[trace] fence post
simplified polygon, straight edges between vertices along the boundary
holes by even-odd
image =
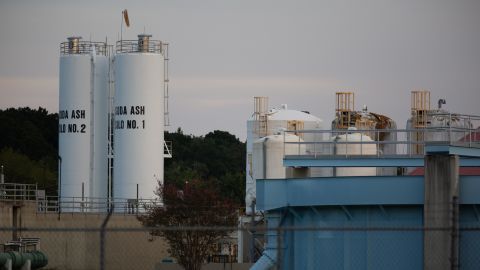
[[[106,240],[105,237],[106,231],[106,227],[111,216],[113,212],[114,208],[112,205],[112,208],[109,209],[108,213],[101,226],[100,231],[100,270],[105,270],[105,244]]]

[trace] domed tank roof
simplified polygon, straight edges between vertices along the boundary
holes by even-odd
[[[278,108],[274,108],[269,110],[268,113],[268,120],[286,120],[284,121],[295,120],[307,121],[316,122],[323,122],[323,120],[307,112],[303,111],[294,110],[288,109],[287,104],[283,104]],[[253,117],[251,117],[250,120],[253,120]]]
[[[303,139],[300,138],[296,135],[288,133],[284,134],[276,134],[263,137],[255,141],[254,144],[263,143],[269,144],[268,145],[277,143],[282,145],[284,144],[284,140],[285,138],[285,142],[303,142]]]

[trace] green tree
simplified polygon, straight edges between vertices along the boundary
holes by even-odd
[[[33,184],[37,183],[41,189],[45,189],[50,196],[56,194],[58,163],[58,114],[49,114],[46,109],[40,107],[39,109],[24,108],[0,110],[0,163],[5,167],[6,182],[12,182],[29,184]]]
[[[155,229],[151,231],[152,235],[164,237],[169,245],[169,252],[172,257],[176,258],[179,264],[183,266],[186,270],[199,270],[206,261],[208,256],[213,252],[212,247],[221,239],[231,233],[227,228],[236,226],[237,216],[237,206],[229,200],[223,198],[210,186],[204,181],[194,180],[186,184],[183,190],[178,189],[175,185],[170,185],[160,186],[157,193],[163,200],[164,205],[150,209],[145,216],[139,218],[144,226],[153,227],[167,227],[163,229]],[[220,227],[224,229],[215,229]]]
[[[18,152],[17,152],[10,148],[5,148],[0,151],[0,165],[4,166],[5,180],[11,183],[34,184],[38,184],[39,188],[43,188],[50,194],[55,194],[57,191],[57,175],[56,171],[50,169],[48,165],[50,161],[43,159],[38,161],[32,160],[27,156]]]
[[[216,130],[207,134],[203,137],[199,137],[183,134],[182,130],[180,129],[173,133],[165,132],[165,139],[173,142],[173,158],[165,160],[165,182],[176,185],[178,188],[182,188],[185,182],[194,179],[203,179],[214,187],[221,195],[230,198],[239,204],[243,204],[245,193],[245,143],[241,142],[233,135],[225,131]]]

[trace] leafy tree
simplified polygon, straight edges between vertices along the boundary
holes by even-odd
[[[5,181],[12,182],[30,184],[38,184],[40,189],[45,189],[50,196],[56,194],[58,163],[58,115],[49,113],[46,109],[40,107],[37,109],[26,108],[11,108],[4,110],[0,110],[0,162],[4,167],[6,176]]]
[[[57,175],[56,171],[50,169],[48,166],[49,161],[43,159],[38,161],[32,160],[27,156],[16,151],[10,148],[5,148],[0,151],[0,163],[4,168],[5,177],[7,182],[29,184],[37,183],[40,188],[44,188],[49,194],[55,194],[57,191]]]
[[[236,225],[237,217],[236,206],[230,201],[226,199],[222,199],[217,192],[204,182],[196,180],[190,182],[186,183],[184,190],[180,190],[174,185],[170,185],[160,186],[156,193],[163,199],[164,205],[150,209],[146,215],[139,218],[143,225],[150,227],[164,226],[170,228],[167,230],[152,230],[151,234],[165,238],[169,244],[169,253],[187,270],[200,270],[208,255],[212,253],[212,247],[222,238],[231,233],[225,229],[212,229],[212,227],[232,227]]]
[[[56,158],[58,151],[58,114],[49,114],[47,110],[41,107],[36,110],[27,108],[11,108],[4,110],[0,110],[0,149],[9,147],[16,151],[26,155],[33,160],[39,160],[47,156]],[[57,164],[50,164],[54,170]]]
[[[43,108],[33,109],[27,108],[11,108],[4,110],[0,110],[0,151],[3,151],[1,162],[5,166],[7,174],[6,180],[12,182],[38,184],[40,188],[46,189],[48,195],[56,195],[56,190],[58,170],[58,114],[49,112]],[[173,158],[165,160],[165,182],[175,185],[179,188],[183,188],[185,182],[194,179],[200,179],[212,186],[224,197],[230,198],[239,204],[243,204],[245,188],[245,144],[228,132],[216,130],[203,136],[186,135],[180,128],[175,133],[165,132],[165,139],[173,142]],[[23,166],[21,160],[24,159]]]
[[[165,160],[165,183],[174,184],[178,188],[182,188],[185,182],[194,179],[202,179],[214,186],[221,195],[230,198],[239,204],[243,204],[245,189],[245,143],[241,142],[233,135],[227,132],[216,130],[207,134],[203,137],[198,137],[190,135],[185,135],[181,129],[173,133],[165,132],[165,139],[173,142],[173,158]]]

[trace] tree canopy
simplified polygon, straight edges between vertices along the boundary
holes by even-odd
[[[7,182],[31,184],[37,183],[41,189],[45,189],[49,195],[55,195],[57,190],[58,138],[58,117],[56,113],[52,114],[43,108],[34,109],[26,108],[10,108],[5,110],[0,110],[0,163],[4,168]]]
[[[178,188],[183,188],[185,182],[195,179],[203,179],[219,192],[223,196],[230,198],[239,204],[243,204],[245,193],[245,143],[241,142],[233,135],[227,132],[216,130],[207,134],[203,137],[198,137],[183,134],[182,130],[180,129],[173,133],[165,132],[165,140],[172,141],[173,147],[173,158],[165,160],[165,182],[174,185]]]
[[[196,180],[186,182],[183,189],[178,188],[172,184],[167,184],[159,187],[157,193],[163,200],[163,206],[154,207],[149,210],[145,216],[138,217],[144,226],[160,228],[151,230],[152,235],[163,237],[169,244],[169,253],[187,270],[199,270],[212,252],[212,246],[232,232],[227,228],[233,228],[236,224],[238,212],[236,211],[237,207],[231,200],[226,199],[217,192],[208,182]]]
[[[45,108],[36,109],[26,108],[11,108],[0,111],[0,164],[5,167],[6,182],[38,184],[40,189],[46,189],[48,195],[55,195],[57,191],[58,157],[58,113],[49,113]],[[180,128],[175,132],[165,132],[165,140],[173,142],[173,158],[165,160],[165,182],[175,185],[179,188],[183,188],[185,181],[190,181],[194,179],[203,179],[218,191],[222,196],[230,198],[239,204],[243,203],[245,188],[245,144],[228,132],[216,130],[203,136],[185,135]]]

